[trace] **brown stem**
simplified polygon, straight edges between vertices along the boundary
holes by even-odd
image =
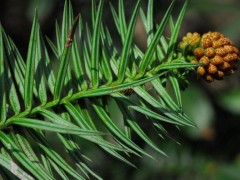
[[[68,34],[65,45],[66,48],[70,47],[72,45],[74,34],[76,30],[80,14],[78,14],[74,21],[74,22],[71,29]]]

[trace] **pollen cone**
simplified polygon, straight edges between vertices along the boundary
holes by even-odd
[[[239,51],[237,47],[235,47],[231,40],[227,38],[222,34],[218,32],[210,32],[206,33],[201,36],[196,32],[194,33],[187,33],[179,44],[179,48],[186,51],[186,49],[188,54],[193,54],[192,63],[201,63],[201,65],[196,68],[199,78],[202,78],[209,82],[215,81],[213,79],[221,80],[225,75],[229,75],[235,72],[237,68],[237,64],[240,60],[239,55]]]

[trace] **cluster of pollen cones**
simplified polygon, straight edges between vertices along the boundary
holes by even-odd
[[[201,36],[197,32],[193,33],[188,33],[184,36],[182,42],[178,46],[183,49],[183,48],[188,47],[191,52],[192,50],[194,57],[192,60],[193,63],[200,63],[201,65],[197,67],[197,72],[198,76],[204,79],[209,82],[211,82],[215,79],[220,80],[226,75],[232,74],[237,68],[237,64],[240,60],[239,55],[239,50],[233,45],[232,41],[227,38],[222,34],[218,32],[210,32],[206,33]]]

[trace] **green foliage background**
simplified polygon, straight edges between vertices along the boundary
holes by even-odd
[[[178,178],[182,179],[189,178],[230,178],[237,179],[240,177],[239,170],[240,166],[239,153],[240,148],[239,145],[240,137],[238,132],[240,127],[239,94],[239,76],[237,71],[235,76],[227,77],[224,81],[211,84],[197,81],[194,76],[188,89],[182,93],[184,112],[191,117],[198,127],[198,129],[192,129],[186,128],[179,131],[174,128],[169,128],[170,135],[177,141],[181,143],[181,145],[168,139],[164,141],[159,141],[159,137],[150,132],[147,133],[155,143],[165,152],[167,152],[168,157],[163,156],[143,144],[142,140],[135,137],[136,142],[145,149],[146,152],[154,156],[159,161],[154,161],[146,157],[131,159],[134,164],[138,166],[139,171],[111,158],[101,151],[86,143],[82,147],[87,156],[91,156],[93,163],[90,164],[91,168],[99,175],[105,179],[141,179]],[[188,31],[196,31],[203,33],[210,30],[214,31],[216,30],[221,32],[232,39],[235,44],[239,47],[240,43],[239,38],[240,23],[238,21],[240,15],[238,10],[239,2],[217,1],[202,1],[192,0],[189,4],[181,29],[179,37]],[[55,23],[54,20],[45,21],[50,16],[57,17],[61,20],[58,14],[62,14],[63,2],[47,1],[38,1],[40,24],[46,24],[43,28],[44,34],[52,34],[52,29]],[[154,17],[155,22],[159,22],[169,3],[158,1],[154,1]],[[89,14],[90,2],[82,1],[79,6],[74,6],[74,12],[80,11],[83,16],[90,21]],[[25,33],[25,38],[21,38],[21,41],[16,40],[17,45],[23,54],[27,52],[27,47],[21,46],[24,41],[27,43],[30,32],[30,28],[28,28],[29,33]],[[30,27],[32,17],[33,7],[37,4],[31,3],[26,6],[24,13],[29,15],[29,23],[26,27]],[[131,16],[135,1],[125,3],[127,17]],[[57,143],[51,134],[48,134],[49,140],[55,147],[59,147],[59,152],[64,153],[61,149],[61,145]],[[14,34],[18,33],[7,27],[2,21],[5,31],[12,37],[18,39]],[[110,12],[104,11],[103,16],[106,22],[113,23],[108,18]],[[183,2],[177,1],[180,10]],[[114,39],[120,41],[120,36],[114,37]],[[174,13],[174,18],[177,18],[178,13]],[[137,43],[141,43],[138,38],[135,38]],[[147,45],[139,44],[144,49]],[[117,7],[117,3],[112,2],[114,6]],[[116,117],[117,112],[111,116]],[[53,10],[57,3],[57,9]],[[8,19],[8,16],[0,19]],[[109,28],[112,33],[114,29]],[[27,20],[22,23],[28,22]],[[144,37],[144,34],[140,34]]]

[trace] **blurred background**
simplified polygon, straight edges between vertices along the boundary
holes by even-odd
[[[139,159],[132,158],[132,161],[137,165],[138,169],[134,169],[111,158],[99,150],[90,146],[86,146],[87,154],[92,158],[94,163],[90,165],[97,173],[105,179],[134,179],[138,180],[145,179],[240,179],[240,75],[238,70],[233,76],[227,77],[222,81],[216,81],[210,84],[202,81],[197,80],[195,76],[191,77],[189,86],[186,90],[182,92],[183,102],[185,111],[197,125],[198,129],[187,128],[178,130],[174,128],[171,131],[171,135],[176,141],[166,138],[162,139],[150,132],[147,132],[154,142],[167,153],[168,157],[165,157],[146,146],[136,137],[136,141],[158,160],[155,161],[145,157]],[[0,0],[0,21],[5,30],[13,39],[25,59],[26,56],[32,21],[35,7],[38,7],[38,13],[42,31],[47,36],[54,41],[54,27],[56,18],[60,24],[63,11],[64,0],[40,0],[38,1]],[[190,0],[188,8],[181,29],[179,39],[189,31],[203,33],[210,31],[218,31],[224,34],[231,39],[238,48],[240,48],[240,0]],[[80,12],[85,22],[90,22],[91,0],[72,0],[75,15]],[[154,20],[157,24],[161,19],[170,2],[165,0],[154,0]],[[113,21],[109,7],[106,2],[103,14],[103,20],[109,27],[114,39],[119,42],[119,38],[114,28]],[[146,35],[141,22],[139,19],[135,33],[135,42],[144,50],[146,46]],[[129,0],[124,2],[126,10],[127,17],[130,17],[136,0]],[[177,17],[184,0],[178,0],[172,16]],[[143,1],[143,9],[146,10],[148,0]],[[111,0],[112,4],[117,7],[118,0]]]

